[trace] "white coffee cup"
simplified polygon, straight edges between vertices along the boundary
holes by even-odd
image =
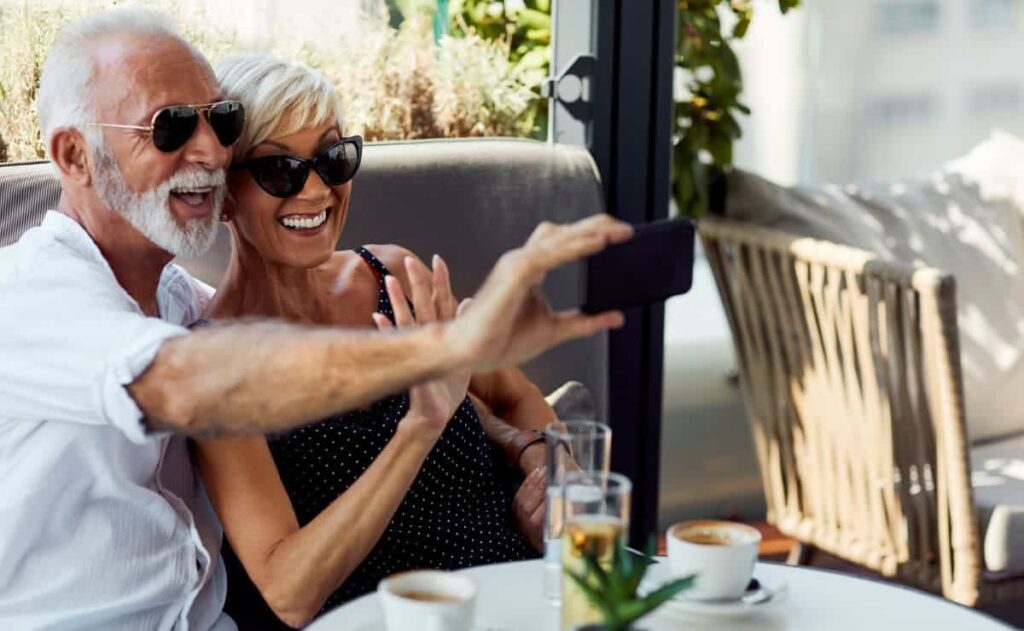
[[[692,587],[682,593],[684,597],[695,600],[736,600],[744,594],[750,581],[757,558],[761,533],[751,526],[727,521],[701,520],[682,522],[674,525],[668,529],[666,538],[671,572],[674,577],[694,575],[696,579]]]
[[[397,574],[380,581],[377,590],[382,603],[387,631],[469,631],[473,623],[477,589],[473,581],[464,576],[444,571],[423,570]]]

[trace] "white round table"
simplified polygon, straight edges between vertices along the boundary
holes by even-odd
[[[696,617],[683,620],[666,612],[657,612],[640,622],[639,628],[645,631],[679,630],[696,631],[914,631],[1007,631],[1013,628],[985,615],[929,594],[896,585],[854,577],[830,571],[759,562],[755,574],[766,585],[786,585],[785,597],[762,611],[752,611],[746,617],[735,619]],[[476,631],[559,631],[559,610],[542,597],[541,588],[543,564],[540,560],[477,567],[459,572],[476,580],[479,589]],[[323,616],[308,627],[308,631],[367,631],[384,629],[383,616],[377,594],[369,594]]]

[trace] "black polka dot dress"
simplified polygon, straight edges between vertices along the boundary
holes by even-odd
[[[380,540],[349,578],[325,603],[324,611],[376,589],[378,582],[390,574],[413,569],[455,569],[538,556],[515,525],[510,506],[515,487],[498,451],[484,433],[469,397],[461,404],[425,462]],[[310,522],[361,476],[389,442],[409,405],[407,392],[351,412],[269,438],[270,449],[301,526]],[[377,276],[380,288],[378,311],[395,321],[383,281],[389,270],[364,247],[356,250]],[[235,577],[229,575],[229,593]]]

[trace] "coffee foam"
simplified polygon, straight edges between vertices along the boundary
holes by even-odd
[[[705,520],[677,524],[670,529],[670,535],[679,540],[700,545],[740,546],[758,542],[761,534],[755,529],[745,525],[722,521]]]

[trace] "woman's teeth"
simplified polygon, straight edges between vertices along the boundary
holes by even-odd
[[[326,209],[315,215],[292,215],[280,218],[279,221],[284,227],[295,230],[310,229],[315,229],[322,225],[326,220],[328,213]]]

